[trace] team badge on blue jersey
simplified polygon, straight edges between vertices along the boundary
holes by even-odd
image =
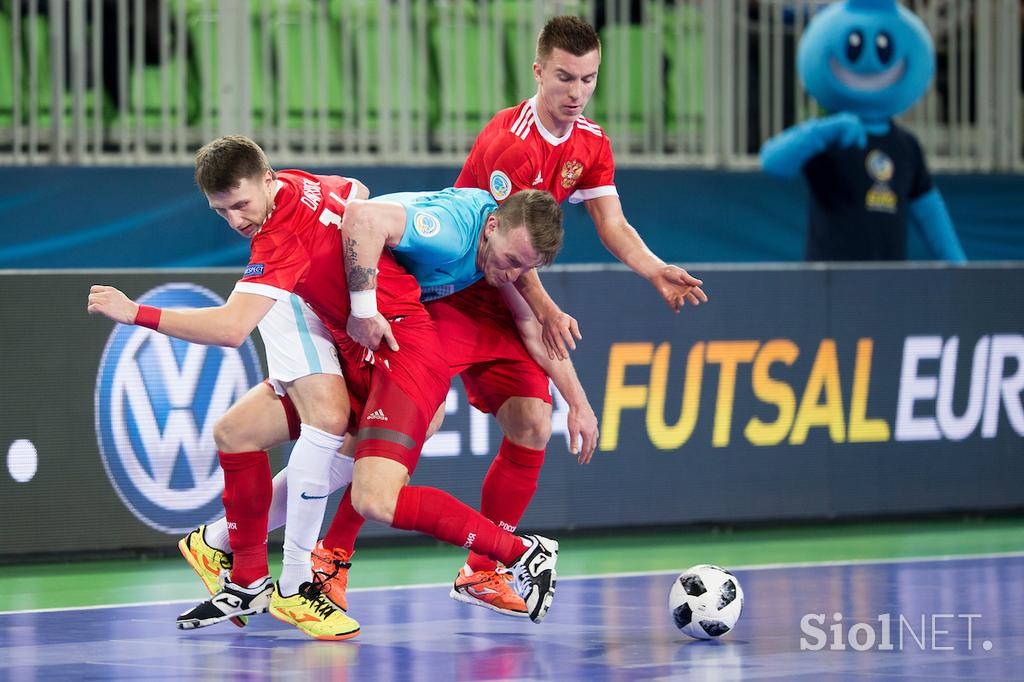
[[[166,533],[182,533],[223,514],[222,502],[223,478],[213,437],[214,424],[227,409],[261,379],[259,360],[251,339],[238,349],[202,346],[171,338],[140,326],[116,325],[102,354],[95,391],[95,425],[100,454],[109,480],[125,506],[143,523]],[[224,301],[217,294],[191,283],[172,283],[153,289],[137,300],[141,303],[162,307],[192,308],[223,305]]]
[[[413,222],[416,232],[421,236],[425,238],[430,238],[436,236],[440,231],[441,226],[438,218],[430,213],[422,212],[417,212],[414,216]]]
[[[512,183],[506,174],[499,170],[495,170],[490,174],[489,185],[490,191],[495,200],[502,201],[510,195],[512,188]]]
[[[246,268],[244,272],[243,278],[263,275],[264,271],[264,264],[260,263],[261,264],[249,264]]]

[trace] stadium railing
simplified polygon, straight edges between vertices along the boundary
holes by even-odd
[[[196,147],[218,134],[241,132],[255,136],[279,162],[304,164],[367,163],[461,163],[479,130],[493,113],[534,93],[531,67],[536,33],[547,18],[560,13],[578,13],[598,26],[605,47],[600,82],[587,114],[609,131],[621,166],[753,168],[760,143],[786,127],[820,112],[801,87],[794,68],[795,48],[811,16],[827,3],[799,0],[250,0],[0,0],[0,164],[188,164]],[[943,170],[1024,171],[1024,113],[1021,71],[1022,5],[1016,0],[906,0],[932,31],[937,50],[937,78],[926,96],[903,118],[921,139],[933,167]]]

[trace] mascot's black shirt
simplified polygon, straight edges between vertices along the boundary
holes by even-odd
[[[885,135],[868,135],[866,147],[830,148],[808,160],[802,169],[810,187],[809,226],[805,256],[806,260],[901,260],[906,258],[907,228],[909,203],[931,190],[932,184],[918,140],[903,128],[892,124]]]

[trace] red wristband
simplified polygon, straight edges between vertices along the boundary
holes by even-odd
[[[134,323],[135,325],[142,326],[155,330],[158,329],[160,319],[162,311],[161,308],[144,305],[140,305]]]

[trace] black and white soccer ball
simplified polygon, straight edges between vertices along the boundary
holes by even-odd
[[[743,593],[738,580],[729,571],[713,565],[696,565],[680,574],[673,584],[669,596],[669,606],[675,625],[684,633],[696,639],[710,639],[719,637],[732,630],[740,615],[743,603]]]

